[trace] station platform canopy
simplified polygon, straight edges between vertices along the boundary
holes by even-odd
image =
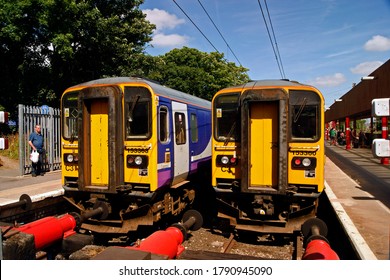
[[[352,120],[358,120],[360,119],[371,118],[372,99],[381,98],[390,98],[390,59],[379,67],[367,77],[363,77],[361,81],[345,94],[338,99],[337,102],[333,103],[325,113],[325,123],[328,123],[332,121],[343,120],[348,117]]]

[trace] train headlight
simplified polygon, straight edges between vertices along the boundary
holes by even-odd
[[[148,156],[140,155],[127,155],[127,167],[130,168],[146,168],[148,164]]]
[[[294,169],[303,169],[307,170],[316,168],[316,158],[312,157],[293,157],[291,164],[291,167]]]
[[[311,164],[311,160],[308,158],[304,158],[302,161],[302,165],[306,167],[310,166]]]
[[[77,163],[78,161],[78,154],[75,154],[68,153],[64,154],[64,161],[67,163]]]
[[[218,155],[216,158],[216,165],[219,166],[233,166],[237,165],[238,160],[237,157],[236,157],[232,155]]]
[[[223,165],[227,165],[229,162],[229,158],[226,156],[222,156],[220,161]]]
[[[138,157],[135,157],[134,161],[136,165],[138,165],[139,166],[140,164],[141,166],[143,161],[141,156],[136,156]]]
[[[69,163],[73,162],[74,158],[72,154],[68,154],[66,158]]]

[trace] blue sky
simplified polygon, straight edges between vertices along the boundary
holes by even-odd
[[[362,76],[367,76],[390,58],[390,0],[266,0],[277,44],[284,72],[286,78],[315,86],[324,94],[327,107],[351,89],[353,83],[359,83]],[[151,55],[163,54],[175,48],[186,46],[208,52],[218,51],[224,54],[226,59],[249,69],[248,73],[251,79],[281,79],[282,75],[277,63],[260,8],[259,1],[267,17],[265,0],[146,0],[141,8],[147,15],[147,19],[156,25],[152,43],[146,50]],[[223,39],[203,9],[201,3],[223,36]],[[183,12],[187,14],[202,32],[202,34]],[[268,27],[271,27],[267,18]]]

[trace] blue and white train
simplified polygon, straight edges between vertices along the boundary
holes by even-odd
[[[91,209],[100,209],[101,214],[97,218],[89,219],[83,223],[82,228],[95,232],[126,234],[137,229],[141,225],[151,225],[161,220],[164,215],[177,216],[195,200],[195,187],[192,179],[203,178],[208,186],[211,182],[204,176],[211,171],[211,102],[196,97],[158,84],[147,79],[128,77],[117,77],[95,80],[68,88],[61,97],[62,139],[62,181],[67,199],[82,212]]]

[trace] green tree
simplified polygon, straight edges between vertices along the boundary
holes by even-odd
[[[211,100],[214,94],[219,90],[226,87],[241,84],[247,82],[249,78],[247,73],[248,69],[238,66],[231,62],[227,62],[223,54],[215,52],[207,53],[192,48],[184,47],[180,49],[175,49],[165,54],[155,58],[155,68],[148,72],[148,77],[158,81],[165,85],[184,92],[206,99]]]
[[[148,22],[139,7],[144,0],[0,0],[0,59],[1,63],[0,74],[0,103],[11,112],[18,103],[36,105],[44,103],[55,106],[59,106],[59,98],[63,90],[69,86],[95,78],[116,75],[125,71],[134,70],[134,60],[141,61],[140,56],[151,39],[151,35],[155,26]]]

